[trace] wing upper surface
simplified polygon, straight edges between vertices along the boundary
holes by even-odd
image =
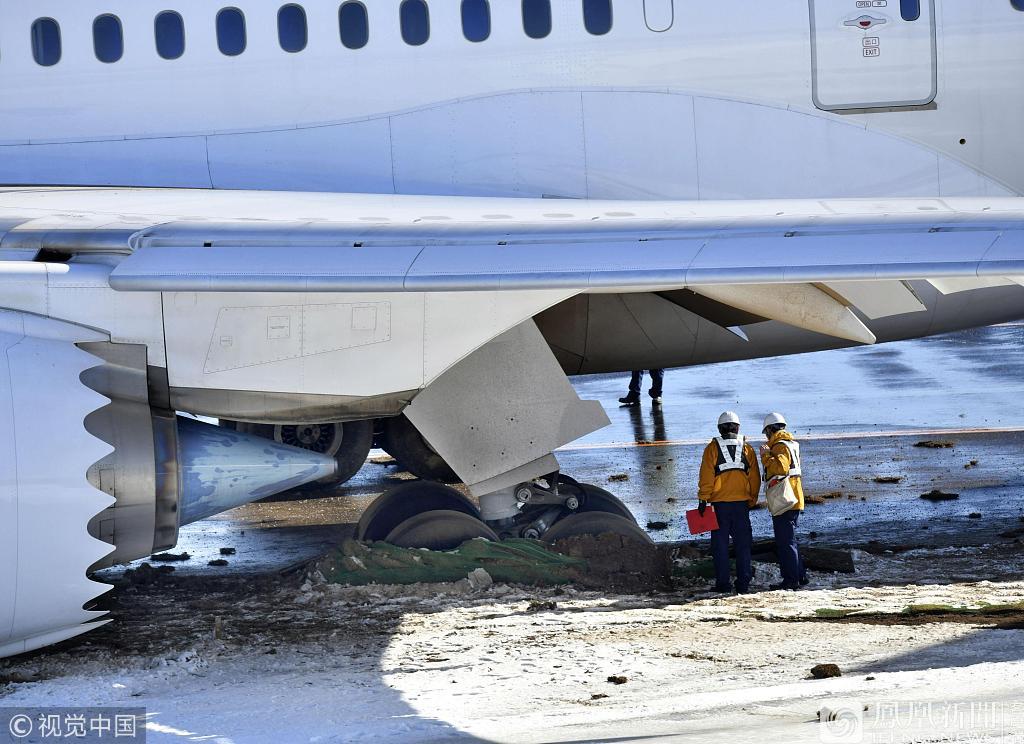
[[[112,288],[122,291],[446,292],[563,289],[584,292],[668,291],[686,288],[752,313],[868,343],[874,338],[848,308],[857,306],[868,319],[925,309],[906,281],[931,279],[943,293],[1014,281],[1024,274],[1024,198],[685,202],[628,202],[157,190],[77,189],[0,191],[0,222],[10,226],[0,242],[21,251],[76,244],[83,250],[126,253],[109,276]],[[798,304],[796,320],[780,303]],[[792,285],[783,293],[770,287]]]

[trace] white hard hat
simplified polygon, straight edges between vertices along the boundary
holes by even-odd
[[[787,422],[782,414],[777,412],[771,412],[765,418],[762,430],[766,429],[770,426],[781,424],[785,426]]]
[[[718,419],[718,426],[721,426],[727,423],[740,424],[740,420],[737,414],[731,411],[727,411],[722,413]]]

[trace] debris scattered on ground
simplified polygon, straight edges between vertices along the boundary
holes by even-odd
[[[662,466],[660,465],[658,465],[654,468],[657,470],[662,470]]]
[[[646,526],[648,530],[656,531],[660,530],[664,530],[668,528],[669,524],[663,521],[649,521]]]
[[[466,579],[472,591],[481,591],[493,585],[493,579],[485,569],[481,568],[476,568],[467,575]]]
[[[220,555],[228,556],[236,554],[236,549],[232,547],[222,547],[219,551]]]
[[[806,546],[801,546],[800,553],[806,567],[811,570],[829,573],[854,573],[855,569],[853,553],[849,550],[815,546]],[[773,539],[757,540],[752,543],[752,560],[762,563],[777,563],[777,556],[775,544]]]
[[[842,491],[833,491],[831,492],[824,493],[820,496],[824,499],[832,500],[835,499],[841,499],[844,494]]]
[[[144,562],[134,569],[127,569],[124,574],[124,578],[129,584],[136,585],[147,585],[155,582],[162,576],[168,575],[174,572],[175,568],[169,565],[162,565],[155,567],[148,563]]]
[[[609,697],[609,695],[602,693],[595,693],[593,694],[592,694],[590,699],[592,700],[596,700],[605,699]]]
[[[208,564],[209,566],[220,567],[229,566],[229,561],[222,559],[209,560]]]
[[[629,475],[626,473],[619,473],[617,474],[613,474],[608,477],[608,482],[618,482],[625,481],[629,480]]]
[[[971,460],[971,461],[964,465],[964,469],[970,469],[978,466],[979,462],[978,460]]]
[[[968,518],[971,519],[980,519],[982,518],[982,514],[977,512],[973,512],[969,514],[968,513]]]
[[[396,462],[395,458],[389,455],[381,455],[372,457],[368,460],[371,464],[382,465],[390,465]]]
[[[818,679],[822,679],[833,678],[842,676],[841,670],[838,665],[830,663],[820,664],[813,667],[810,671],[813,678]]]
[[[1005,531],[999,534],[999,537],[1006,539],[1016,539],[1014,538],[1024,537],[1024,528],[1018,528]]]
[[[818,537],[818,533],[814,531],[812,531],[808,533],[808,539],[815,539]]]
[[[526,612],[531,613],[553,611],[557,609],[557,604],[555,601],[545,600],[531,600],[526,607]]]
[[[670,497],[666,499],[666,503],[677,503],[677,499],[673,497]]]
[[[156,562],[168,563],[169,562],[181,562],[190,560],[191,556],[188,552],[183,552],[179,554],[168,553],[166,552],[153,555],[150,556],[150,560]]]
[[[898,484],[903,480],[903,476],[877,476],[873,479],[876,484]]]
[[[804,497],[807,504],[813,504],[818,505],[826,503],[826,499],[821,496],[812,495],[808,495]]]
[[[913,445],[914,447],[935,449],[948,448],[952,448],[956,445],[954,441],[944,440],[924,440],[918,442]]]
[[[944,492],[938,489],[934,489],[927,493],[921,494],[920,498],[934,502],[954,500],[959,498],[960,494],[956,493],[950,493]]]
[[[624,684],[628,682],[628,678],[626,676],[616,675],[612,675],[607,678],[607,681],[611,683],[616,685],[620,685]]]

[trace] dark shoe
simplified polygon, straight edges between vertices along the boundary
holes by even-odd
[[[792,584],[784,582],[780,582],[769,586],[769,590],[776,591],[780,590],[791,591],[795,591],[799,589],[799,584]]]
[[[625,397],[619,398],[620,404],[628,406],[634,406],[639,405],[640,401],[640,397],[638,393],[629,392]]]
[[[799,582],[800,586],[807,586],[809,583],[809,579],[806,575],[802,577],[801,578]]]
[[[733,594],[733,588],[727,585],[721,586],[716,585],[712,591],[716,593],[729,594]]]
[[[741,595],[751,594],[752,590],[747,586],[738,586],[734,589],[736,594]]]
[[[653,397],[652,400],[652,406],[656,407],[660,407],[662,404],[662,398],[663,397],[659,396],[657,397]]]

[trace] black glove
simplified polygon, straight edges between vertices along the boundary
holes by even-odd
[[[703,517],[707,508],[707,502],[701,500],[699,502],[698,511],[700,516]]]

